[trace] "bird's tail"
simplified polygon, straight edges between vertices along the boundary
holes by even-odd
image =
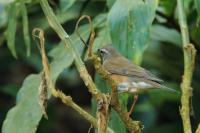
[[[180,94],[180,92],[174,89],[167,87],[163,85],[159,88],[161,88],[163,90],[174,93],[179,94]]]

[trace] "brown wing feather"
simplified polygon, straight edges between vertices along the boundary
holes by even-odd
[[[127,76],[138,78],[142,78],[150,80],[156,82],[161,83],[159,82],[163,82],[164,81],[158,78],[147,70],[134,64],[127,59],[123,57],[119,56],[120,57],[116,57],[113,59],[109,59],[106,61],[105,61],[103,65],[106,69],[107,70],[112,74],[126,75]]]

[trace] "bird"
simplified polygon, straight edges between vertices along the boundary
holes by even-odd
[[[149,71],[133,63],[126,58],[122,55],[110,44],[109,44],[97,50],[100,54],[102,62],[102,67],[103,65],[104,69],[108,71],[109,75],[116,83],[118,92],[126,92],[134,94],[134,101],[130,111],[129,110],[129,114],[131,113],[136,102],[138,98],[138,94],[145,92],[152,89],[159,89],[166,90],[172,92],[178,92],[175,90],[170,88],[163,85],[163,80],[157,77]]]

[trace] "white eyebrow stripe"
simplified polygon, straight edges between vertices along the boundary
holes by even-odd
[[[101,51],[105,52],[106,53],[110,53],[105,49],[101,49]]]

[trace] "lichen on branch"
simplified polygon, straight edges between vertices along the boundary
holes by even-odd
[[[70,51],[74,58],[76,67],[80,75],[88,89],[88,90],[92,95],[94,97],[98,100],[96,101],[101,101],[104,97],[105,94],[101,93],[97,88],[87,70],[77,50],[70,39],[69,35],[67,34],[58,21],[55,15],[49,5],[47,1],[48,0],[39,0],[40,4],[45,15],[50,25],[53,29],[58,35],[61,39],[66,47],[66,48],[70,49]],[[117,87],[113,87],[111,97],[114,101],[118,101],[118,102],[113,102],[113,104],[111,99],[111,104],[120,116],[122,120],[130,132],[134,132],[137,133],[141,132],[141,126],[140,122],[136,121],[133,121],[127,114],[127,112],[123,111],[123,110],[120,105],[118,100],[118,94],[116,88]],[[110,79],[107,73],[102,73],[102,77],[108,77],[108,79]],[[101,70],[105,72],[105,70],[100,66],[99,73]],[[94,65],[96,65],[95,62],[97,60],[93,60]],[[103,75],[103,74],[107,74],[104,76]],[[92,43],[92,39],[90,42]]]
[[[189,38],[189,34],[187,25],[186,21],[186,17],[183,9],[183,1],[181,0],[177,0],[179,23],[181,31],[183,47],[184,61],[184,72],[182,81],[181,86],[182,91],[181,102],[181,107],[180,112],[181,114],[184,131],[186,133],[192,133],[190,117],[190,103],[191,105],[190,100],[192,96],[192,89],[191,85],[192,79],[195,63],[196,50],[193,44],[190,43]]]

